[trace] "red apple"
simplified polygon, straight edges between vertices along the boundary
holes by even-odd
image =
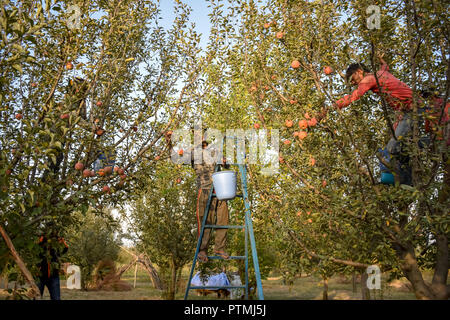
[[[160,160],[160,156],[159,155],[155,157],[155,160],[158,161]]]
[[[84,169],[83,172],[83,176],[86,177],[90,177],[91,175],[91,171],[88,169]]]
[[[296,104],[297,102],[297,100],[293,99],[292,98],[289,102],[291,103],[289,104]]]
[[[102,101],[97,101],[96,104],[97,107],[101,107],[102,105]]]
[[[75,165],[75,169],[79,171],[83,170],[84,166],[84,164],[80,162],[77,162]]]
[[[92,170],[90,172],[90,177],[95,177],[95,172],[96,171]]]
[[[299,127],[302,129],[306,129],[308,127],[308,123],[307,120],[300,120],[299,123]]]
[[[123,175],[125,171],[123,170],[125,169],[119,168],[118,167],[117,172],[119,175]]]
[[[285,121],[286,128],[287,127],[289,128],[293,126],[293,121],[288,119],[288,120]]]
[[[182,156],[184,153],[183,149],[180,149],[178,152],[179,156]]]
[[[96,133],[98,136],[102,136],[103,135],[105,131],[102,129],[98,129],[97,128]]]
[[[177,178],[176,182],[179,184],[179,182],[180,184],[182,179],[181,178]]]
[[[306,139],[307,133],[306,131],[301,131],[298,133],[298,138],[301,140],[303,140],[305,137]]]
[[[324,69],[324,73],[327,75],[331,74],[333,71],[333,69],[329,66],[325,66]]]
[[[260,128],[260,124],[259,123],[255,123],[254,126],[255,129],[259,129]]]
[[[112,173],[112,167],[110,166],[106,166],[104,169],[105,174],[109,174]]]
[[[317,119],[314,117],[310,119],[307,123],[308,126],[311,127],[315,126],[317,123]]]
[[[70,62],[69,61],[66,65],[66,69],[68,70],[72,70],[73,68],[73,64]]]
[[[120,179],[123,180],[125,180],[127,176],[128,175],[123,174],[121,176],[120,174]]]
[[[110,193],[110,187],[108,186],[104,186],[102,189],[103,192],[106,193]]]
[[[15,115],[15,117],[17,120],[21,120],[23,118],[22,114],[19,113]]]
[[[292,142],[291,141],[287,139],[287,140],[284,141],[285,146],[286,145],[288,145]]]
[[[105,174],[105,173],[104,169],[99,169],[98,172],[99,176],[104,176]]]
[[[265,29],[268,29],[270,27],[270,23],[265,23],[264,26]]]
[[[300,67],[300,62],[298,60],[294,60],[293,62],[292,60],[291,67],[295,69],[296,69]]]
[[[37,88],[37,83],[33,82],[32,84],[31,82],[31,87],[35,88],[36,86]]]
[[[281,31],[276,33],[276,38],[278,39],[282,39],[284,35],[285,34]]]
[[[67,113],[62,114],[60,115],[60,119],[64,119],[62,120],[67,119],[71,116]]]

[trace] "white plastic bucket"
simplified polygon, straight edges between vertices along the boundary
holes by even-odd
[[[220,171],[212,174],[213,184],[216,196],[219,200],[229,200],[235,198],[236,194],[236,173],[233,171]]]

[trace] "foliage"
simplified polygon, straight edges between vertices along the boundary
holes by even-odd
[[[90,209],[85,215],[79,212],[74,212],[74,218],[79,222],[67,231],[66,237],[69,248],[67,258],[68,261],[80,267],[81,275],[81,280],[82,289],[87,289],[92,279],[93,273],[100,261],[116,261],[119,255],[121,240],[118,233],[120,225],[113,218],[110,211],[104,210],[104,216],[96,216]]]
[[[446,138],[439,135],[446,131],[442,126],[430,135],[432,143],[428,148],[419,149],[417,142],[425,133],[417,120],[414,134],[403,142],[410,153],[415,187],[409,188],[380,185],[377,149],[384,147],[390,137],[392,124],[398,115],[382,98],[369,94],[345,109],[329,112],[326,119],[305,129],[297,127],[299,121],[313,118],[325,107],[352,90],[342,79],[348,65],[353,62],[363,62],[373,70],[379,68],[376,53],[383,52],[393,74],[413,88],[416,107],[419,89],[433,87],[446,99],[448,95],[448,50],[443,49],[449,41],[440,32],[449,28],[444,22],[448,14],[443,5],[435,3],[377,1],[381,14],[380,29],[369,29],[367,23],[369,1],[248,1],[231,2],[227,7],[220,1],[213,1],[212,36],[220,39],[214,48],[220,57],[208,70],[208,79],[224,90],[211,92],[204,122],[215,128],[250,128],[257,122],[264,129],[280,129],[280,148],[281,170],[276,177],[261,176],[259,166],[249,166],[252,177],[256,224],[267,231],[258,241],[265,241],[270,238],[282,253],[280,264],[292,274],[302,270],[328,276],[338,272],[349,272],[375,263],[383,270],[391,270],[393,275],[404,275],[410,280],[418,298],[446,297],[446,253],[448,249],[448,179],[448,151],[445,147]],[[423,282],[420,269],[433,268],[436,273],[436,281],[431,288]],[[326,65],[336,71],[328,75],[323,71]],[[307,131],[306,138],[298,139],[298,131]],[[300,63],[297,69],[290,65],[295,59]],[[293,120],[294,127],[285,126],[286,120]]]
[[[41,2],[17,1],[3,1],[0,16],[1,34],[0,61],[0,221],[27,265],[32,266],[37,255],[36,239],[41,233],[55,230],[60,233],[79,222],[72,219],[74,210],[84,215],[91,206],[100,212],[103,205],[116,205],[128,197],[139,184],[133,175],[136,168],[145,159],[153,166],[156,156],[163,154],[165,145],[159,141],[163,132],[183,119],[193,98],[201,89],[198,83],[203,61],[199,54],[199,37],[188,23],[189,8],[180,1],[174,4],[177,19],[168,29],[160,25],[161,12],[157,1],[102,1],[78,2],[57,0]],[[94,167],[101,154],[110,154],[115,162],[115,170],[111,172],[98,170],[106,166]],[[73,28],[69,23],[77,12],[69,10],[72,5],[77,5],[81,13]],[[0,249],[2,260],[8,250],[1,240]],[[83,165],[81,170],[74,168],[77,163]]]
[[[176,292],[177,284],[180,279],[182,268],[193,258],[196,242],[196,221],[195,210],[197,198],[196,193],[195,177],[192,171],[164,160],[153,173],[144,169],[139,173],[146,177],[146,188],[139,192],[137,200],[130,203],[130,207],[122,213],[128,217],[128,224],[135,235],[138,251],[146,253],[159,268],[159,274],[165,286],[163,297],[167,299],[174,299]]]

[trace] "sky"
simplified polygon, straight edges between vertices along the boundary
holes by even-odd
[[[209,18],[208,14],[212,11],[208,7],[209,2],[205,0],[184,0],[183,2],[189,6],[192,10],[190,17],[191,22],[195,23],[195,28],[197,32],[201,34],[201,45],[204,49],[206,47],[209,35],[210,25]],[[163,16],[163,25],[166,27],[170,27],[175,17],[173,8],[175,0],[160,0],[160,4],[161,12]]]

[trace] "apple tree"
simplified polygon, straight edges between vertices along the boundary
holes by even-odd
[[[409,280],[418,299],[447,299],[449,178],[448,155],[448,124],[443,106],[435,114],[419,117],[418,108],[432,104],[419,96],[421,89],[432,88],[440,93],[444,106],[449,93],[448,64],[447,12],[442,4],[435,2],[430,3],[378,1],[374,10],[370,1],[275,1],[243,1],[229,5],[225,11],[216,0],[217,35],[222,41],[218,49],[223,62],[220,77],[224,90],[213,94],[217,101],[236,102],[217,104],[215,111],[228,119],[227,127],[249,128],[257,122],[262,129],[280,129],[280,171],[277,176],[267,177],[258,173],[259,168],[250,166],[255,202],[255,225],[267,229],[267,237],[279,237],[283,253],[294,270],[304,269],[317,272],[326,278],[337,272],[352,272],[355,268],[364,272],[367,267],[374,264],[395,277],[405,276]],[[351,62],[362,62],[375,72],[380,66],[376,55],[384,53],[392,74],[410,86],[414,93],[411,113],[415,124],[413,133],[402,141],[410,157],[414,187],[400,186],[397,174],[395,185],[380,185],[380,155],[377,150],[384,147],[392,134],[394,122],[399,114],[388,105],[385,97],[368,93],[355,103],[341,110],[331,108],[326,118],[319,122],[318,113],[353,89],[344,81],[345,70]],[[423,120],[432,121],[434,130],[426,132],[423,127]],[[424,273],[427,269],[433,272],[431,282],[426,281]],[[426,147],[418,143],[422,137],[429,137]],[[291,264],[294,256],[297,263]]]
[[[200,75],[206,59],[199,56],[199,36],[188,22],[190,9],[180,1],[174,4],[175,20],[167,27],[161,25],[159,4],[155,1],[119,1],[85,2],[61,1],[31,2],[7,1],[1,9],[2,45],[0,49],[2,70],[0,77],[1,122],[0,139],[0,226],[4,240],[0,246],[1,256],[15,261],[32,285],[33,278],[26,268],[33,268],[36,262],[36,240],[39,235],[56,230],[63,236],[65,229],[78,222],[73,212],[85,213],[90,207],[100,210],[104,204],[115,205],[122,202],[141,184],[132,175],[143,159],[149,159],[148,165],[152,166],[156,157],[164,152],[165,144],[159,141],[168,127],[175,127],[184,118],[199,85]]]

